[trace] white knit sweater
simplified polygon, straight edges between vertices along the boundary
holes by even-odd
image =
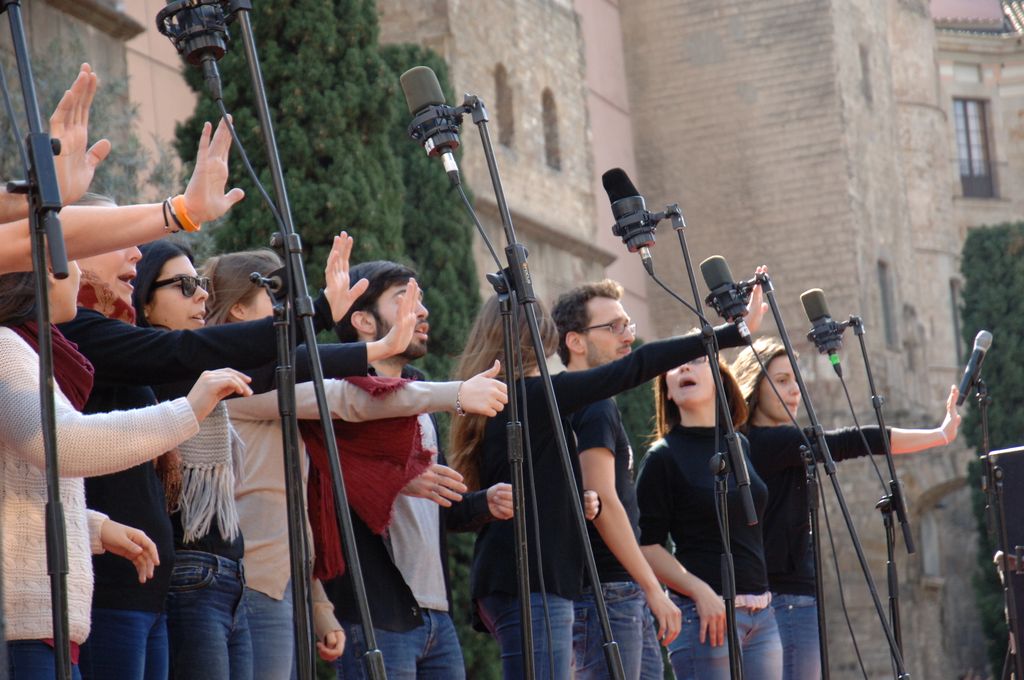
[[[45,519],[46,488],[40,408],[39,355],[20,337],[7,327],[0,327],[0,507],[3,537],[3,589],[6,635],[8,640],[52,638],[49,583],[46,564]],[[130,468],[171,449],[198,431],[198,424],[188,401],[183,398],[147,408],[86,416],[76,411],[57,387],[55,396],[58,452],[60,463],[60,493],[66,520],[69,573],[67,578],[70,640],[83,643],[89,632],[93,579],[91,559],[93,548],[99,551],[98,531],[104,516],[86,511],[82,477],[107,474]]]

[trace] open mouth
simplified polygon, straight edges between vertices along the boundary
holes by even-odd
[[[193,320],[202,325],[205,325],[205,317],[206,313],[205,312],[198,313],[190,317]]]
[[[697,384],[697,382],[694,378],[688,377],[682,377],[679,382],[679,387],[682,388],[693,386]]]
[[[130,289],[134,290],[134,280],[136,276],[136,272],[134,270],[122,274],[117,277],[120,282],[125,285]]]
[[[424,342],[428,340],[429,336],[429,325],[425,324],[417,325],[414,331],[414,335],[417,340]]]

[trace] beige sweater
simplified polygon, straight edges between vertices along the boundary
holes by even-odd
[[[37,354],[17,333],[0,326],[0,507],[3,537],[3,592],[8,640],[52,638],[49,578],[46,565],[45,518],[46,489],[40,407],[39,363]],[[99,544],[99,528],[106,516],[86,511],[83,477],[107,474],[133,467],[172,448],[198,431],[198,424],[189,403],[184,398],[147,408],[103,414],[84,415],[77,412],[57,387],[55,398],[61,498],[66,520],[69,573],[67,579],[70,640],[82,644],[89,633],[93,581],[91,553],[103,551]]]
[[[232,423],[245,443],[244,461],[236,470],[235,497],[245,545],[245,562],[247,586],[278,600],[282,599],[291,574],[289,554],[282,435],[279,421],[276,391],[242,399],[234,399],[226,402]],[[332,418],[353,422],[453,409],[460,383],[411,382],[386,397],[374,398],[363,390],[343,380],[325,380],[326,395]],[[333,609],[319,581],[313,580],[314,622],[317,636],[322,638],[327,632],[341,628],[333,615]],[[296,409],[299,419],[319,418],[312,383],[301,383],[296,389]],[[302,449],[303,476],[305,480],[308,464]]]

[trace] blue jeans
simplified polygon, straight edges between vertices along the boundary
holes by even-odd
[[[680,608],[682,615],[682,626],[680,634],[669,646],[669,656],[676,680],[727,680],[730,676],[728,642],[713,648],[708,641],[700,643],[700,621],[694,601],[672,592],[671,597]],[[782,650],[773,610],[770,606],[753,612],[747,608],[736,608],[737,635],[740,642],[744,676],[745,680],[782,680]]]
[[[53,647],[40,640],[19,640],[7,642],[9,673],[9,680],[51,680],[55,677],[56,659]],[[72,664],[72,680],[81,680],[79,666]]]
[[[462,653],[451,616],[447,612],[425,609],[421,609],[424,624],[403,633],[374,628],[377,645],[383,656],[386,674],[389,680],[465,680],[465,668]],[[363,656],[367,649],[361,624],[350,622],[342,622],[346,637],[345,652],[335,663],[338,680],[364,680],[366,676]]]
[[[80,667],[84,680],[105,680],[109,678],[128,680],[167,680],[169,668],[167,622],[166,614],[146,611],[92,608],[91,634],[81,648]]]
[[[548,593],[547,599],[550,616],[552,649],[549,653],[542,600],[540,593],[531,593],[530,598],[536,680],[563,680],[569,677],[571,671],[574,610],[572,600]],[[501,651],[504,680],[517,680],[523,677],[522,645],[521,641],[519,599],[514,596],[495,594],[483,598],[478,601],[479,614],[484,624],[498,643]],[[551,673],[551,660],[553,664],[553,677]]]
[[[251,641],[243,604],[244,580],[240,562],[208,553],[195,551],[178,551],[173,569],[167,601],[167,612],[172,676],[178,680],[251,680],[253,671]]]
[[[645,596],[642,590],[634,581],[602,583],[602,589],[613,637],[618,645],[626,679],[640,678],[644,680],[661,680],[663,676],[662,659],[658,649],[652,614],[647,609]],[[603,648],[604,640],[592,588],[587,588],[581,596],[574,601],[573,651],[575,675],[576,680],[596,680],[610,677],[607,667]],[[654,643],[653,659],[648,648],[649,641]]]
[[[772,606],[774,610],[783,650],[783,680],[819,680],[821,676],[820,645],[818,631],[816,597],[808,595],[773,594]]]
[[[244,605],[253,651],[253,680],[288,680],[297,676],[294,637],[294,623],[290,582],[285,588],[283,600],[277,600],[259,591],[245,587]]]

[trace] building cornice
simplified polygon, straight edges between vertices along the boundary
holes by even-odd
[[[48,4],[67,14],[83,21],[116,39],[122,41],[127,41],[143,33],[146,27],[125,13],[100,0],[47,0]]]

